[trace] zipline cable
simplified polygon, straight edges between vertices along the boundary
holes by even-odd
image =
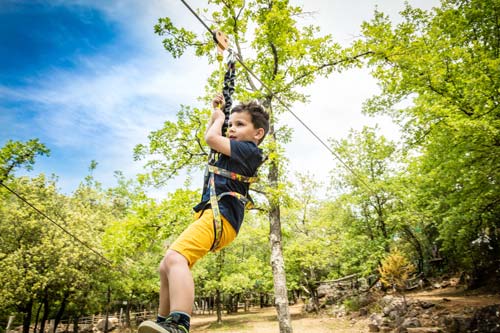
[[[65,233],[74,239],[96,255],[103,260],[107,264],[113,268],[113,262],[108,259],[103,255],[96,250],[92,248],[83,241],[73,234],[42,211],[32,204],[26,199],[15,191],[3,183],[3,181],[0,181],[0,185],[2,186],[22,201],[34,210],[39,214],[44,217],[59,228]]]
[[[200,22],[211,34],[213,37],[214,35],[214,33],[210,28],[199,16],[187,3],[186,1],[182,0],[181,0],[183,3],[190,11]]]
[[[240,54],[233,50],[231,50],[235,56],[238,61],[248,73],[252,76],[284,107],[287,111],[291,113],[293,117],[309,131],[330,153],[349,171],[373,194],[376,194],[367,183],[359,176],[357,172],[353,169],[332,149],[328,146],[326,142],[317,135],[301,118],[296,115],[284,101],[267,85],[245,64]],[[190,11],[202,24],[210,33],[214,37],[214,33],[208,26],[190,6],[184,0],[180,0]]]

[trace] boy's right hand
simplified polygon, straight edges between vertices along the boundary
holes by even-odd
[[[212,101],[212,102],[213,109],[217,109],[223,110],[225,105],[225,101],[224,97],[221,93],[217,93],[219,94],[216,94]]]

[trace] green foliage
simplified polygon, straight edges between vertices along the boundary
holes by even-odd
[[[425,230],[432,231],[430,242],[437,244],[456,269],[474,270],[478,272],[491,269],[498,263],[500,201],[498,184],[500,147],[499,142],[500,124],[499,119],[500,55],[497,17],[500,6],[499,1],[470,0],[466,1],[444,0],[440,7],[429,13],[409,6],[403,11],[404,21],[394,27],[383,13],[376,13],[375,18],[363,25],[365,46],[374,52],[370,60],[374,77],[378,79],[383,92],[366,103],[365,112],[388,114],[401,125],[406,138],[406,149],[409,165],[409,173],[405,182],[413,189],[407,192],[407,204],[412,206],[414,216],[420,216]],[[410,106],[402,108],[400,102],[411,102]],[[479,240],[488,239],[487,243]]]
[[[2,259],[0,263],[2,274],[0,278],[0,300],[5,308],[24,313],[31,302],[43,302],[44,298],[54,305],[65,297],[75,304],[84,300],[84,304],[92,304],[93,298],[92,294],[97,291],[98,285],[108,277],[106,264],[86,247],[71,237],[67,232],[71,233],[88,246],[99,251],[99,245],[95,240],[94,236],[99,234],[97,227],[105,220],[105,214],[99,207],[91,191],[87,191],[84,198],[82,187],[78,201],[57,194],[55,181],[41,175],[36,178],[30,179],[23,177],[9,183],[10,187],[25,197],[29,202],[49,216],[56,218],[58,223],[65,231],[51,223],[13,195],[7,195],[2,198],[3,203],[0,210],[0,231]],[[82,306],[81,311],[89,311],[89,307]]]
[[[196,170],[200,170],[205,163],[208,155],[209,149],[204,140],[204,133],[208,118],[209,113],[208,109],[201,109],[182,106],[181,110],[177,114],[177,119],[175,122],[171,121],[165,121],[163,128],[150,133],[148,145],[140,144],[135,147],[134,152],[134,159],[138,160],[153,156],[155,158],[148,158],[145,167],[152,170],[149,174],[144,174],[139,177],[140,181],[147,184],[153,184],[157,186],[164,185],[169,180],[175,176],[183,169],[189,171]]]
[[[14,169],[23,166],[28,170],[31,170],[34,163],[36,155],[49,155],[50,153],[49,149],[37,139],[31,139],[24,143],[22,142],[9,140],[0,150],[0,182],[6,179]]]
[[[354,296],[355,297],[348,298],[343,301],[343,304],[345,308],[348,312],[359,311],[359,310],[361,307],[361,305],[358,297]]]
[[[219,291],[227,296],[249,298],[273,291],[268,220],[271,216],[271,239],[277,239],[279,227],[284,228],[278,243],[285,253],[288,288],[296,290],[306,288],[312,295],[317,281],[358,273],[368,277],[379,267],[384,283],[401,287],[414,270],[430,272],[429,259],[444,256],[451,270],[466,270],[480,276],[499,268],[500,213],[499,189],[500,141],[500,47],[497,18],[500,7],[498,0],[443,0],[440,7],[428,12],[407,5],[403,11],[403,22],[394,26],[386,15],[377,11],[372,21],[363,23],[363,37],[344,51],[328,36],[320,36],[318,27],[301,25],[302,10],[286,1],[214,1],[209,2],[216,10],[203,12],[214,22],[212,27],[226,32],[244,63],[275,91],[267,91],[240,67],[236,90],[236,100],[259,99],[271,114],[271,132],[262,146],[270,157],[260,172],[261,182],[255,186],[258,211],[248,212],[238,239],[221,253],[208,255],[193,268],[197,295],[209,296]],[[41,175],[31,178],[13,176],[17,168],[31,169],[37,155],[49,155],[49,150],[36,139],[25,142],[8,141],[0,150],[0,181],[17,191],[89,247],[104,255],[113,263],[112,267],[83,245],[3,189],[0,194],[0,316],[25,312],[49,300],[48,312],[54,313],[66,298],[67,312],[75,317],[103,310],[108,286],[115,300],[124,300],[138,306],[156,301],[158,280],[157,267],[168,245],[192,220],[191,208],[199,198],[199,192],[179,188],[160,201],[149,198],[141,187],[145,184],[163,185],[183,172],[199,171],[205,164],[208,150],[203,135],[210,110],[182,105],[176,117],[151,133],[147,144],[136,145],[134,158],[146,160],[147,172],[132,182],[117,171],[118,186],[106,190],[91,176],[98,164],[92,160],[88,175],[72,195],[58,194],[56,179]],[[284,146],[291,138],[292,130],[280,124],[280,116],[285,110],[276,97],[289,104],[308,100],[300,89],[322,76],[360,64],[364,56],[382,91],[364,104],[365,113],[389,115],[401,128],[405,140],[399,145],[380,135],[377,127],[363,129],[332,145],[346,165],[333,170],[331,197],[319,200],[315,189],[321,185],[311,175],[299,174],[294,185],[288,181]],[[215,62],[213,41],[207,34],[200,36],[177,26],[168,18],[160,18],[154,32],[165,37],[164,48],[177,58],[192,47],[197,54]],[[219,72],[213,71],[202,99],[207,104],[214,90]],[[355,297],[344,302],[346,309],[358,310],[359,301]],[[391,247],[400,251],[389,253]]]

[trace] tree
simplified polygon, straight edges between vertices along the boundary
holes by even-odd
[[[36,155],[49,155],[50,151],[44,144],[40,143],[38,139],[32,139],[24,143],[19,141],[9,140],[0,150],[0,183],[8,177],[14,169],[23,166],[28,170],[31,170],[32,166],[35,162]]]
[[[306,101],[307,97],[298,91],[298,88],[310,85],[318,76],[327,76],[339,68],[358,64],[359,55],[352,56],[349,52],[341,52],[339,45],[333,42],[331,36],[316,37],[320,28],[313,26],[300,26],[297,20],[303,16],[301,8],[292,6],[286,1],[272,1],[264,0],[245,2],[240,0],[224,1],[219,0],[211,2],[216,9],[212,12],[202,11],[213,18],[212,30],[219,29],[228,35],[238,56],[245,66],[258,76],[262,82],[257,82],[248,71],[244,71],[236,87],[236,98],[242,100],[259,99],[270,115],[271,121],[266,147],[269,153],[269,161],[266,167],[267,184],[263,190],[267,202],[270,225],[271,264],[273,269],[276,305],[281,332],[292,332],[291,327],[282,250],[281,219],[280,214],[286,192],[285,181],[286,176],[284,161],[282,154],[282,146],[290,137],[287,129],[279,126],[279,115],[287,109],[283,105],[290,105],[297,101]],[[202,133],[207,117],[207,110],[193,109],[184,106],[178,114],[178,123],[166,122],[164,128],[151,134],[149,147],[143,145],[137,146],[136,153],[137,158],[158,153],[164,154],[162,159],[154,159],[147,164],[152,168],[151,176],[157,180],[164,180],[175,174],[182,168],[197,168],[202,165],[206,153],[203,143]],[[199,36],[183,28],[177,28],[169,18],[161,18],[155,28],[156,33],[165,37],[164,46],[175,57],[180,57],[188,47],[194,47],[197,56],[206,56],[212,64],[215,60],[211,35]],[[208,82],[212,90],[219,73],[214,72]],[[243,54],[244,49],[249,54]]]
[[[396,290],[398,290],[402,293],[405,306],[406,306],[406,299],[404,293],[407,286],[407,282],[416,269],[401,252],[397,249],[393,249],[383,260],[378,270],[381,276],[381,281],[387,286],[392,287]]]
[[[428,230],[435,230],[432,241],[436,243],[447,257],[450,266],[471,272],[476,277],[490,278],[498,266],[499,254],[499,242],[500,190],[499,186],[500,144],[499,134],[500,102],[500,39],[498,17],[500,2],[480,0],[443,0],[440,7],[428,12],[408,6],[402,11],[404,21],[394,27],[384,13],[376,12],[373,20],[363,24],[363,49],[371,51],[369,63],[373,70],[373,75],[379,82],[383,92],[366,103],[365,111],[371,114],[387,114],[400,124],[405,134],[411,176],[417,179],[415,191],[412,196],[418,203],[416,214],[425,217]],[[402,102],[409,106],[402,108]]]
[[[287,270],[288,284],[293,286],[293,290],[305,290],[312,302],[310,305],[312,310],[319,311],[319,299],[317,293],[318,282],[327,277],[335,262],[335,235],[329,219],[321,219],[318,215],[318,211],[321,204],[317,196],[321,184],[315,181],[310,174],[304,174],[298,173],[291,194],[293,202],[284,212],[283,217],[286,222],[286,229],[288,236],[285,254],[287,258]]]
[[[394,143],[390,142],[384,137],[376,134],[377,127],[373,128],[365,127],[360,133],[352,131],[347,139],[342,140],[338,146],[334,148],[349,168],[339,167],[335,174],[334,184],[340,189],[347,191],[355,212],[359,217],[360,222],[364,224],[363,228],[366,235],[373,241],[380,241],[387,252],[392,233],[392,229],[388,217],[395,199],[395,195],[390,185],[391,180],[396,174],[397,163],[396,148]]]

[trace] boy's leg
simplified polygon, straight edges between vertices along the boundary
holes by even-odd
[[[192,313],[192,306],[194,302],[194,281],[186,258],[179,253],[173,250],[168,250],[160,266],[160,272],[161,276],[166,276],[168,281],[168,288],[167,292],[169,296],[169,311],[166,313],[161,312],[160,315],[165,316],[173,312],[183,312],[189,315]]]
[[[159,300],[159,304],[158,315],[165,318],[170,314],[170,303],[169,284],[168,277],[165,270],[161,268],[165,265],[163,263],[165,259],[165,256],[161,262],[159,267],[160,283]]]
[[[208,209],[192,224],[180,235],[167,252],[160,265],[160,278],[161,282],[160,291],[160,298],[159,315],[163,317],[168,312],[168,317],[164,323],[155,323],[151,321],[143,322],[139,327],[139,333],[149,333],[188,332],[190,324],[190,316],[192,312],[192,306],[194,302],[194,282],[190,269],[196,261],[208,253],[213,242],[214,236],[212,211]],[[234,240],[236,233],[227,220],[223,218],[224,229],[221,242],[217,250],[226,246]]]

